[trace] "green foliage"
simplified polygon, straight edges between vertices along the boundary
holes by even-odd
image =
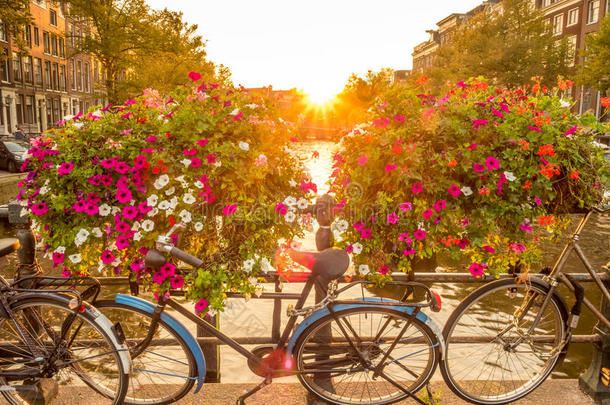
[[[166,94],[177,86],[184,83],[184,79],[189,71],[200,71],[205,79],[229,83],[229,76],[225,67],[220,67],[218,78],[215,64],[206,60],[205,43],[196,32],[197,26],[183,22],[183,13],[166,10],[152,10],[144,0],[70,0],[70,14],[75,17],[84,19],[88,25],[85,37],[76,39],[75,52],[91,54],[99,60],[106,72],[105,90],[110,101],[114,103],[118,103],[141,92],[144,88],[151,87]]]
[[[542,12],[531,7],[529,1],[515,0],[505,0],[502,4],[503,12],[483,12],[466,21],[453,32],[449,43],[440,47],[437,52],[434,67],[425,73],[430,77],[436,95],[440,93],[462,78],[484,75],[491,83],[513,89],[529,83],[531,77],[540,76],[546,80],[543,84],[550,85],[559,76],[567,77],[571,73],[567,63],[569,51],[566,42],[558,41],[552,34]]]
[[[373,273],[372,280],[385,279],[390,268],[409,272],[413,258],[428,258],[441,251],[455,257],[467,255],[473,260],[469,270],[475,275],[503,272],[518,262],[526,267],[541,260],[540,243],[544,238],[556,236],[565,228],[566,212],[581,211],[599,202],[610,179],[607,163],[603,159],[602,150],[593,144],[591,132],[608,130],[591,116],[580,117],[572,114],[559,89],[549,90],[535,82],[531,92],[520,89],[512,91],[490,86],[482,78],[460,83],[443,97],[438,99],[426,93],[427,86],[411,88],[395,87],[382,95],[366,121],[342,138],[335,165],[332,182],[344,220],[340,227],[347,231],[341,244],[354,253],[355,263],[361,274]],[[569,86],[568,82],[562,81],[560,87]]]
[[[586,36],[586,46],[583,55],[583,63],[577,80],[588,87],[599,89],[606,94],[610,88],[610,14],[607,14],[603,20],[599,31],[590,34]]]
[[[23,30],[24,26],[31,23],[32,19],[29,9],[30,5],[30,0],[0,0],[0,22],[2,22],[6,31],[7,36],[12,38],[14,44],[21,53],[25,53],[27,44],[25,40]],[[3,60],[7,56],[0,52],[0,60]]]
[[[269,264],[278,241],[289,240],[301,232],[300,224],[295,216],[297,200],[306,196],[307,189],[299,186],[304,177],[300,162],[288,148],[292,130],[277,117],[277,113],[254,100],[248,93],[214,85],[198,83],[176,89],[169,97],[160,97],[157,92],[150,90],[136,100],[129,100],[123,105],[90,112],[44,134],[30,151],[32,169],[19,196],[33,212],[34,225],[56,266],[64,266],[64,274],[121,274],[145,281],[158,294],[184,282],[190,298],[201,303],[209,302],[212,308],[222,308],[225,291],[238,291],[247,296],[261,289],[255,275],[270,270]],[[188,224],[180,242],[185,250],[205,260],[205,268],[186,276],[184,281],[169,265],[156,274],[144,266],[143,255],[176,221]],[[286,215],[277,213],[274,207],[288,195]]]

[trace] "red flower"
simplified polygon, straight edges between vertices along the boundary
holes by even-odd
[[[570,178],[575,180],[579,178],[579,171],[571,171],[570,176]]]
[[[197,72],[190,72],[188,75],[189,78],[194,82],[195,82],[201,79],[201,74]]]
[[[423,75],[422,75],[416,80],[415,84],[420,86],[426,84],[428,82],[429,78],[427,76]]]
[[[610,107],[610,97],[602,97],[600,100],[602,107],[606,108]]]

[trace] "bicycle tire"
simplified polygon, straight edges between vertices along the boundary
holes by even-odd
[[[10,385],[16,391],[2,391],[2,396],[10,403],[16,405],[25,405],[39,403],[41,390],[29,387],[44,385],[55,388],[60,398],[56,398],[54,404],[73,404],[78,397],[92,394],[89,390],[83,393],[82,388],[88,385],[101,395],[91,399],[114,405],[122,404],[127,390],[130,365],[123,357],[122,353],[126,348],[118,343],[115,336],[111,337],[110,322],[92,307],[86,304],[77,312],[70,306],[71,297],[58,294],[42,293],[27,293],[10,300],[10,308],[14,316],[28,332],[30,344],[34,343],[37,351],[44,354],[45,361],[59,347],[55,341],[69,316],[74,314],[74,320],[70,325],[68,339],[62,341],[69,349],[57,352],[58,356],[54,364],[57,368],[50,379],[34,378],[22,380],[22,384]],[[12,320],[4,318],[0,320],[0,341],[4,341],[3,354],[13,355],[3,357],[3,366],[6,371],[11,368],[11,359],[13,366],[39,367],[40,361],[35,361],[39,354],[30,352],[28,344],[17,335],[18,328]],[[74,380],[72,373],[86,385],[71,384],[69,388],[59,388]],[[9,339],[16,339],[17,344],[11,346]],[[2,384],[8,389],[9,383],[4,378]],[[25,359],[30,359],[32,366],[26,365]],[[110,374],[110,384],[105,384],[106,378]],[[94,377],[100,377],[104,382],[100,384]],[[84,353],[79,361],[76,352]],[[27,386],[31,392],[24,391]],[[49,383],[49,379],[56,380]]]
[[[443,333],[447,350],[440,363],[440,370],[447,385],[459,397],[472,403],[483,405],[495,405],[508,403],[524,397],[537,388],[550,374],[565,352],[554,353],[540,368],[540,372],[528,378],[526,366],[543,360],[536,352],[538,347],[544,347],[544,343],[533,343],[529,346],[532,355],[527,359],[527,363],[520,359],[516,363],[511,355],[528,352],[516,349],[513,353],[508,350],[506,339],[515,339],[509,330],[499,339],[497,330],[503,330],[509,323],[514,310],[506,309],[506,320],[493,324],[492,316],[502,317],[503,307],[508,308],[507,300],[514,301],[513,308],[524,302],[524,293],[528,288],[537,294],[533,305],[536,309],[548,294],[548,287],[534,280],[529,284],[517,283],[511,279],[504,279],[488,283],[472,292],[455,308],[445,325]],[[567,332],[565,327],[568,316],[564,303],[557,295],[552,295],[537,328],[541,333],[552,327],[555,328],[555,334],[547,348],[559,347],[563,341]],[[452,343],[452,339],[459,340],[462,332],[465,336],[472,334],[471,329],[483,337],[488,336],[491,342],[469,343],[467,349],[458,349],[459,343]],[[497,352],[495,363],[499,363],[500,356],[506,356],[506,361],[497,367],[503,378],[506,374],[520,379],[495,380],[496,369],[488,369],[494,365],[493,349]],[[476,356],[478,352],[488,353],[485,361],[478,361]],[[530,322],[534,312],[528,312],[522,322]],[[479,377],[488,378],[484,383],[480,382]],[[476,380],[470,379],[478,372]],[[477,323],[477,316],[484,321]],[[554,316],[551,321],[545,319],[550,316]],[[523,324],[523,328],[527,329],[527,324]],[[499,329],[491,330],[497,325]],[[495,388],[498,392],[492,393]],[[506,299],[502,300],[504,294]]]
[[[198,376],[198,371],[195,358],[188,345],[183,338],[162,320],[160,320],[155,338],[168,339],[175,339],[178,343],[175,350],[169,352],[166,345],[149,345],[144,353],[132,358],[132,373],[130,379],[130,386],[123,402],[128,405],[161,405],[176,402],[187,394],[192,388]],[[143,310],[116,302],[112,300],[102,300],[95,303],[96,308],[111,320],[116,321],[121,321],[128,346],[131,347],[146,336],[151,320],[151,314]],[[172,381],[184,380],[184,384],[164,384],[161,388],[162,376],[159,372],[174,375]],[[154,367],[149,360],[154,357],[156,359]],[[157,359],[166,359],[165,363]],[[141,329],[137,329],[138,324]],[[150,350],[151,346],[155,350]]]
[[[350,363],[351,359],[355,359],[353,348],[348,344],[329,343],[326,335],[316,336],[316,333],[325,334],[330,330],[333,338],[345,339],[334,317],[330,314],[318,320],[304,330],[297,340],[294,348],[295,364],[298,377],[303,386],[316,397],[333,404],[387,405],[407,398],[408,394],[397,388],[379,376],[380,382],[373,383],[371,370],[359,371],[358,382],[355,383],[353,375],[349,381],[344,381],[345,377],[338,379],[339,372],[333,372],[338,376],[318,376],[317,382],[315,376],[320,373],[307,372],[307,369],[323,370],[326,363],[330,368],[342,363]],[[428,325],[416,318],[395,309],[379,307],[368,307],[366,308],[354,308],[336,312],[336,316],[345,324],[346,317],[355,320],[356,315],[360,321],[364,316],[366,324],[371,326],[371,336],[373,336],[373,323],[377,325],[376,334],[379,333],[379,328],[384,319],[389,322],[394,322],[392,330],[398,334],[399,329],[404,327],[402,322],[412,322],[406,330],[412,332],[407,338],[405,333],[390,355],[395,354],[401,342],[411,341],[411,345],[407,350],[400,349],[398,358],[387,357],[392,360],[383,367],[383,372],[392,377],[396,381],[396,368],[392,364],[410,357],[412,362],[408,367],[401,363],[397,367],[404,370],[411,369],[412,375],[418,356],[426,351],[429,356],[421,361],[421,373],[404,387],[414,394],[426,384],[432,376],[441,356],[441,346],[437,336]],[[379,342],[374,344],[374,340],[367,341],[362,338],[362,323],[360,326],[358,350],[364,352],[370,358],[372,367],[376,366],[373,361],[380,362],[385,354]],[[365,388],[368,393],[368,398],[355,398],[356,391],[360,391],[361,396],[365,395]],[[310,342],[321,345],[306,352],[307,347]],[[344,375],[357,374],[346,369]],[[382,330],[381,338],[387,337],[387,333]],[[314,363],[305,364],[313,356]],[[374,390],[378,398],[372,398]],[[359,382],[363,377],[365,382]],[[371,321],[366,321],[369,316]],[[355,360],[351,364],[357,364]],[[358,365],[354,370],[362,366]],[[333,327],[334,322],[337,326]]]

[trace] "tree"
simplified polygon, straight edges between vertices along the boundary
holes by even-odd
[[[343,118],[347,126],[363,120],[366,113],[378,96],[388,90],[391,86],[393,71],[391,68],[382,68],[379,72],[375,72],[370,69],[363,78],[352,72],[342,92],[337,97],[338,101],[335,107],[338,116]]]
[[[439,91],[456,82],[471,77],[483,76],[495,84],[513,88],[529,83],[533,76],[542,76],[544,85],[555,83],[558,76],[568,76],[571,72],[567,62],[571,53],[565,40],[557,40],[550,31],[549,27],[541,12],[531,7],[530,2],[519,0],[503,0],[501,11],[482,12],[463,22],[454,32],[449,44],[441,46],[437,52],[433,68],[427,73],[430,77],[430,84]]]
[[[165,10],[159,11],[151,10],[144,0],[69,0],[71,16],[83,18],[86,23],[86,36],[76,39],[74,53],[90,54],[99,60],[106,72],[104,87],[109,100],[115,103],[140,92],[144,88],[159,85],[164,90],[168,90],[183,82],[189,70],[200,70],[204,73],[214,74],[214,66],[205,59],[204,42],[201,37],[195,34],[197,26],[184,23],[182,14]]]
[[[13,42],[22,53],[25,49],[26,43],[23,37],[23,27],[31,22],[32,19],[29,10],[30,4],[30,0],[0,0],[0,24],[4,24],[4,28],[6,35],[12,38],[14,42]],[[5,54],[0,54],[0,60],[5,58]]]
[[[582,84],[589,87],[598,89],[606,94],[610,88],[610,15],[607,15],[603,20],[599,31],[591,34],[586,37],[586,47],[583,53],[583,62],[578,77],[578,81]]]

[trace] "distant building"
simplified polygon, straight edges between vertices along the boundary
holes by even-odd
[[[557,37],[557,43],[566,38],[570,51],[570,67],[582,63],[578,50],[584,49],[586,36],[598,30],[604,16],[610,12],[610,0],[522,0],[530,2],[534,7],[542,10],[551,30]],[[436,30],[427,30],[430,35],[430,39],[415,46],[412,55],[414,72],[422,72],[431,66],[434,60],[436,50],[450,42],[454,30],[470,18],[482,12],[500,12],[502,5],[502,0],[488,0],[465,14],[454,13],[439,21]],[[597,90],[580,87],[572,95],[577,102],[575,109],[580,113],[590,110],[595,111],[599,117],[601,111],[600,100],[600,95]]]
[[[410,75],[411,71],[409,70],[394,70],[392,77],[393,84],[394,83],[399,83],[406,80],[409,75]]]
[[[62,2],[42,0],[31,0],[30,11],[33,19],[32,24],[25,27],[23,34],[27,44],[27,53],[24,57],[19,55],[13,41],[8,35],[3,23],[0,21],[0,50],[7,59],[0,61],[0,135],[12,134],[18,124],[29,134],[38,134],[53,126],[66,115],[75,114],[97,104],[103,103],[104,97],[98,85],[102,78],[100,65],[89,54],[68,58],[71,53],[74,42],[87,33],[87,25],[84,21],[74,20],[67,17],[67,6]]]

